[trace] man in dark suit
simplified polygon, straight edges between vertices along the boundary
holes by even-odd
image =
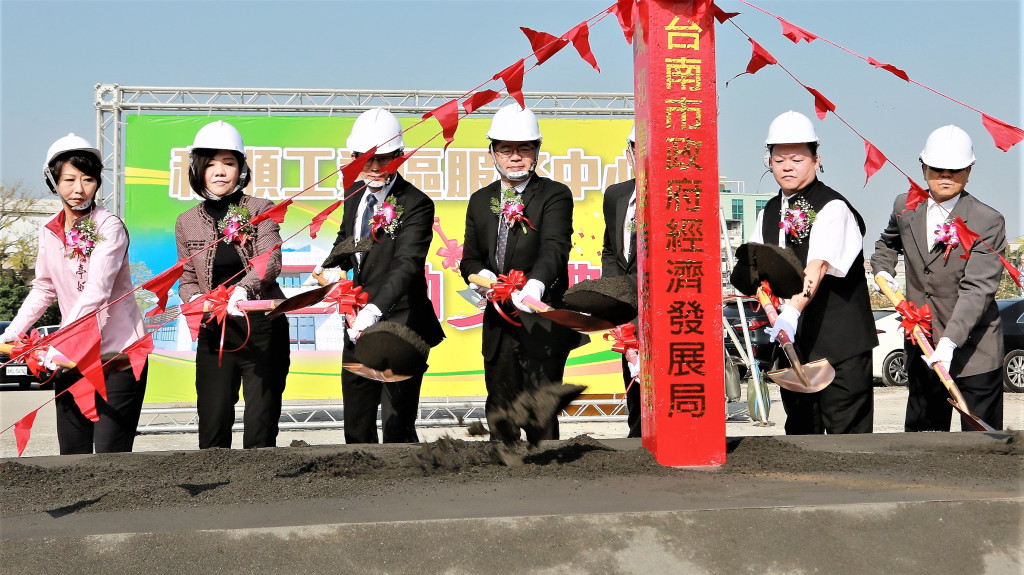
[[[626,276],[630,278],[635,288],[637,275],[636,244],[636,180],[634,178],[627,181],[611,185],[607,189],[604,196],[603,208],[605,227],[603,246],[601,254],[602,270],[602,277],[617,277]],[[624,354],[622,360],[622,371],[626,393],[628,437],[642,437],[640,398],[640,386],[633,381],[639,373],[639,357],[631,363]],[[627,138],[626,158],[631,170],[634,166],[635,158],[635,126]]]
[[[783,389],[780,393],[787,416],[785,427],[788,435],[816,434],[871,433],[873,426],[873,388],[871,374],[871,350],[878,344],[864,272],[863,241],[865,225],[862,217],[843,196],[817,179],[816,174],[820,169],[819,142],[810,119],[796,111],[788,111],[777,117],[768,128],[765,161],[780,187],[780,193],[769,201],[759,214],[750,242],[777,245],[792,250],[805,267],[803,291],[795,295],[779,308],[779,315],[775,325],[767,330],[774,342],[780,329],[792,337],[804,363],[824,358],[835,368],[835,378],[826,388],[814,393],[804,393]]]
[[[424,269],[426,256],[431,242],[434,207],[431,199],[396,173],[388,173],[383,169],[403,152],[402,129],[396,117],[386,110],[378,108],[366,111],[357,118],[346,144],[355,157],[377,146],[376,155],[365,164],[364,179],[345,191],[344,213],[335,246],[347,239],[373,236],[375,240],[368,252],[343,256],[329,255],[320,267],[354,271],[353,279],[369,296],[368,304],[353,318],[349,318],[342,362],[354,362],[354,344],[362,331],[381,319],[406,325],[433,348],[445,337],[428,295]],[[419,442],[415,429],[422,375],[404,381],[382,383],[343,370],[342,377],[345,443],[377,443],[376,416],[380,405],[384,443]],[[323,275],[330,281],[337,281],[342,273],[328,269]]]
[[[476,274],[493,279],[512,270],[523,272],[527,280],[512,302],[517,310],[507,304],[503,315],[490,303],[484,313],[482,344],[487,392],[486,411],[492,438],[510,441],[519,439],[519,431],[499,416],[521,392],[561,382],[569,351],[587,341],[580,334],[536,315],[522,300],[525,295],[559,308],[568,283],[568,259],[571,246],[573,199],[568,186],[535,174],[541,139],[539,125],[533,111],[511,104],[496,112],[487,135],[495,167],[500,176],[499,180],[472,193],[467,210],[464,249],[460,270],[467,282],[470,275]],[[558,428],[556,419],[547,428],[540,439],[558,439]],[[473,286],[483,294],[485,289]]]
[[[899,254],[903,254],[907,283],[906,298],[917,307],[927,305],[931,308],[934,354],[924,358],[914,343],[906,342],[909,393],[905,424],[905,431],[950,431],[952,414],[947,392],[932,369],[933,362],[941,362],[955,380],[970,410],[996,429],[1002,428],[1003,404],[1002,368],[1003,352],[1002,326],[994,297],[1002,276],[1003,267],[999,258],[1006,246],[1004,217],[965,190],[975,160],[971,138],[959,127],[948,125],[932,131],[919,158],[930,197],[911,211],[906,210],[907,194],[898,195],[887,226],[876,243],[871,262],[873,271],[884,276],[894,290],[899,288],[893,277]],[[980,237],[970,248],[969,260],[961,257],[963,248],[952,224],[958,216]],[[961,430],[974,429],[961,420]]]

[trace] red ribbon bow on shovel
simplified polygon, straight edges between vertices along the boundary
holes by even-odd
[[[639,349],[639,343],[635,336],[635,326],[631,323],[627,323],[615,327],[615,328],[603,336],[605,340],[614,339],[615,341],[611,349],[616,352],[624,354],[631,350],[635,351]]]
[[[218,349],[218,365],[220,365],[224,351],[224,342],[225,338],[228,312],[227,308],[231,296],[231,292],[227,286],[222,284],[212,291],[208,293],[205,300],[206,304],[206,309],[210,316],[203,323],[209,323],[215,320],[222,325]],[[227,351],[235,352],[244,348],[249,338],[250,328],[249,322],[247,314],[242,313],[246,323],[246,337],[242,343],[238,348]]]
[[[335,286],[322,301],[328,305],[333,304],[337,305],[338,313],[344,315],[354,315],[367,304],[369,295],[362,291],[362,286],[354,286],[354,282],[346,279],[338,282]]]
[[[915,327],[920,327],[926,336],[931,337],[931,325],[932,317],[929,305],[926,304],[920,308],[916,308],[912,302],[905,300],[895,307],[901,314],[903,318],[900,327],[904,329],[906,338],[913,341],[913,331]]]
[[[502,304],[511,301],[512,294],[517,290],[522,289],[525,285],[527,280],[525,275],[522,271],[516,270],[511,270],[506,274],[500,274],[497,279],[492,285],[487,297],[492,303],[500,315],[507,321],[516,326],[522,325],[511,318],[519,314],[518,309],[511,312],[511,317],[504,312],[502,308]]]
[[[43,384],[47,384],[56,374],[56,370],[52,373],[42,364],[42,360],[45,355],[46,349],[43,345],[44,339],[35,328],[27,335],[21,334],[18,342],[13,345],[10,356],[12,358],[18,357],[24,355],[24,360],[30,372],[38,379],[42,379],[46,373],[50,373],[49,377]]]

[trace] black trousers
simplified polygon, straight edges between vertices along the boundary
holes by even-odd
[[[632,379],[626,357],[623,355],[621,362],[624,385],[626,390],[627,421],[628,427],[628,433],[627,437],[634,438],[642,437],[640,384],[637,382],[631,384]]]
[[[61,393],[83,378],[77,371],[60,373],[54,380],[57,436],[61,454],[84,454],[95,453],[128,452],[132,450],[145,393],[148,371],[148,361],[137,381],[131,369],[107,373],[105,377],[107,397],[106,402],[95,392],[95,399],[99,420],[93,423],[82,414],[71,393]]]
[[[908,383],[909,393],[905,421],[905,432],[926,431],[950,431],[953,408],[947,400],[950,396],[938,376],[922,359],[922,354],[918,348],[908,349]],[[956,377],[955,382],[966,402],[968,409],[976,414],[982,420],[996,429],[1003,429],[1003,398],[1002,369],[997,369],[992,371],[967,377]],[[961,431],[971,431],[975,429],[960,416]]]
[[[234,405],[238,402],[240,386],[245,400],[243,440],[243,448],[272,447],[276,445],[283,393],[290,364],[290,344],[287,317],[281,316],[271,319],[256,313],[249,315],[251,332],[244,348],[238,351],[225,351],[219,363],[218,356],[220,325],[200,329],[196,354],[196,376],[197,408],[199,419],[199,448],[230,448],[232,441],[232,426],[235,420]],[[229,328],[241,329],[244,334],[245,319],[228,316]],[[234,349],[241,342],[225,341],[225,350]]]
[[[505,409],[510,406],[517,396],[524,391],[538,389],[543,386],[561,384],[568,352],[547,358],[530,357],[514,337],[502,335],[495,357],[491,360],[484,360],[485,383],[487,392],[485,411],[492,441],[508,439],[503,435],[514,433],[503,428],[503,418],[495,417],[497,411]],[[552,420],[540,437],[541,440],[559,440],[558,418]],[[514,430],[515,440],[520,438],[520,430]]]
[[[873,386],[871,374],[872,363],[871,350],[833,364],[836,373],[834,381],[817,393],[802,393],[781,389],[780,393],[787,416],[785,427],[786,435],[871,433],[873,425]]]
[[[379,443],[377,428],[377,412],[380,407],[384,443],[415,443],[419,441],[415,426],[419,413],[419,401],[423,375],[397,382],[382,382],[373,380],[342,370],[342,387],[344,414],[344,434],[346,444],[365,443]],[[343,362],[356,362],[353,353],[354,347],[346,336],[346,343],[343,353]]]

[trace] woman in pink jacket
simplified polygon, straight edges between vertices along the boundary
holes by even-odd
[[[62,209],[40,229],[35,276],[30,292],[16,316],[0,338],[0,342],[11,342],[30,329],[54,300],[58,301],[64,327],[97,310],[101,337],[101,354],[117,354],[145,334],[141,315],[134,296],[109,304],[133,290],[128,255],[129,237],[123,221],[94,202],[101,181],[102,163],[100,152],[83,138],[71,134],[57,140],[48,150],[44,171],[47,186],[62,199]],[[83,415],[70,393],[62,393],[82,377],[77,371],[60,373],[55,379],[58,442],[61,455],[98,452],[131,452],[144,396],[149,363],[136,381],[131,368],[105,373],[107,401],[97,393],[95,399],[99,420],[94,423]],[[50,347],[44,363],[52,365],[52,358],[59,352]]]

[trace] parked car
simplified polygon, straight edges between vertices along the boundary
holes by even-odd
[[[723,302],[723,318],[726,325],[732,327],[738,340],[744,351],[742,355],[738,352],[726,328],[723,335],[726,354],[738,366],[741,379],[746,378],[747,367],[740,358],[746,354],[743,331],[748,331],[755,358],[761,370],[766,371],[773,369],[781,351],[780,346],[776,343],[770,341],[770,337],[765,333],[764,328],[769,326],[769,321],[766,313],[755,298],[749,297],[728,297]],[[738,305],[742,301],[746,322],[746,326],[741,323]]]
[[[39,384],[41,388],[44,382],[32,375],[26,363],[22,361],[7,363],[11,359],[6,353],[0,353],[0,364],[5,364],[0,371],[0,383],[17,383],[20,389],[30,389],[33,384]],[[59,329],[59,326],[52,325],[37,328],[40,334],[45,336]],[[9,321],[0,321],[0,334],[10,325]]]
[[[1003,382],[1005,391],[1019,393],[1024,393],[1024,299],[1013,299],[997,300],[997,305],[1000,311],[1004,336]]]
[[[900,328],[901,316],[894,308],[873,310],[873,314],[879,343],[872,351],[872,377],[881,380],[885,386],[906,386],[908,379],[906,368],[906,356],[904,348],[905,335],[904,330]]]

